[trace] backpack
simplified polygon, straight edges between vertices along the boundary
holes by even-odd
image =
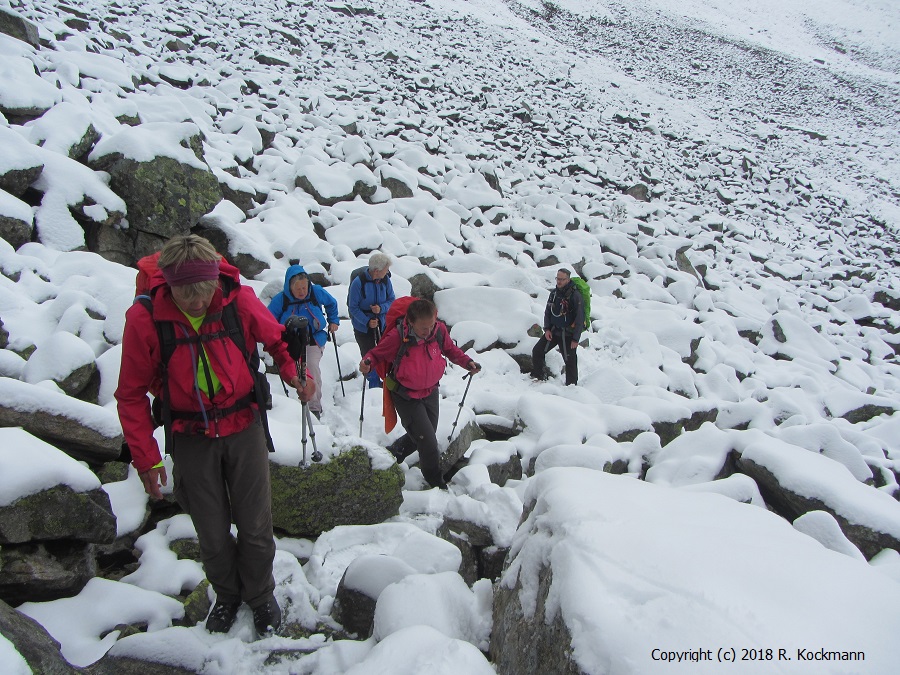
[[[350,280],[348,287],[348,294],[347,301],[348,307],[350,302],[350,288],[354,280],[358,277],[360,277],[361,285],[366,283],[375,283],[375,281],[368,278],[365,274],[368,269],[368,266],[363,266],[353,270],[351,273]],[[391,275],[389,271],[385,278],[389,278]],[[364,288],[361,286],[361,293],[364,293]]]
[[[156,422],[164,426],[166,450],[172,447],[172,419],[197,419],[204,413],[182,413],[171,410],[168,398],[168,363],[178,344],[196,344],[215,339],[230,338],[244,355],[245,360],[254,382],[254,387],[249,395],[221,413],[228,414],[250,405],[251,398],[256,402],[269,451],[274,453],[274,446],[269,429],[266,411],[272,409],[272,397],[269,383],[264,373],[259,372],[260,358],[256,348],[248,350],[241,322],[238,316],[235,301],[222,306],[222,321],[225,329],[215,333],[178,338],[172,322],[153,319],[158,333],[161,350],[160,364],[161,368],[161,385],[160,396],[154,399],[152,411]],[[152,296],[145,294],[138,294],[133,302],[140,303],[153,316]],[[223,277],[223,293],[229,294],[234,289],[234,281]],[[198,350],[202,356],[204,351]]]
[[[590,287],[586,281],[580,277],[573,277],[570,279],[582,296],[583,300],[584,318],[584,330],[591,331],[591,320],[590,316],[591,306],[591,291]]]

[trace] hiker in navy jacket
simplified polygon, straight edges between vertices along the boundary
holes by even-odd
[[[354,278],[350,283],[347,302],[356,340],[363,355],[374,347],[385,330],[385,318],[395,296],[390,277],[391,259],[385,254],[376,251],[370,257],[367,268]],[[381,382],[376,373],[372,370],[367,378],[370,387],[381,387]]]
[[[299,263],[289,267],[285,274],[283,291],[276,295],[268,305],[268,309],[280,323],[285,324],[291,316],[305,317],[308,321],[313,340],[307,348],[307,367],[316,385],[316,392],[309,402],[309,410],[319,419],[322,411],[321,392],[322,388],[320,364],[329,333],[337,332],[339,326],[338,305],[336,299],[321,286],[311,282],[304,268]]]
[[[531,377],[540,380],[545,380],[546,376],[544,372],[545,356],[552,348],[558,346],[565,362],[566,385],[576,385],[578,378],[577,349],[584,324],[584,301],[581,294],[571,279],[571,273],[568,269],[562,268],[556,272],[556,288],[550,293],[545,309],[543,324],[544,333],[533,348],[532,357],[533,364]]]

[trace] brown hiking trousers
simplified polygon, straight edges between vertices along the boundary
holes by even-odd
[[[244,601],[253,609],[272,599],[274,589],[273,564],[275,549],[272,523],[269,454],[261,424],[257,422],[244,431],[224,437],[210,438],[203,435],[174,434],[171,452],[174,463],[174,493],[179,504],[190,516],[198,535],[202,563],[207,577],[220,602]],[[237,539],[230,534],[232,521],[237,527]]]

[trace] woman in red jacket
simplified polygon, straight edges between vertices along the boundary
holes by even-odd
[[[167,476],[153,432],[154,428],[148,391],[164,399],[174,467],[174,496],[195,524],[205,573],[218,598],[205,624],[209,632],[226,632],[232,627],[242,600],[252,608],[256,630],[264,635],[280,627],[281,612],[274,598],[273,560],[275,551],[272,524],[268,449],[256,400],[251,394],[256,383],[245,354],[226,329],[222,314],[236,315],[246,348],[255,350],[258,342],[275,358],[282,378],[296,388],[304,401],[315,391],[311,377],[302,384],[283,339],[283,329],[249,287],[241,287],[238,270],[222,260],[209,241],[195,235],[173,237],[160,251],[157,273],[151,278],[148,302],[137,302],[127,311],[122,346],[122,360],[116,398],[123,431],[145,489],[153,499],[161,499],[160,483],[167,485]],[[175,336],[167,364],[163,364],[164,332]],[[233,521],[239,530],[236,541],[229,530]]]
[[[446,325],[437,319],[437,308],[430,300],[418,299],[410,303],[404,320],[398,329],[386,332],[377,346],[366,353],[358,368],[365,375],[373,368],[382,368],[388,372],[384,386],[389,389],[400,420],[407,433],[392,445],[392,451],[400,462],[415,450],[419,451],[419,464],[425,479],[432,487],[447,489],[440,467],[440,455],[436,435],[439,417],[439,394],[438,385],[446,367],[445,356],[472,373],[479,372],[480,366],[453,343]]]

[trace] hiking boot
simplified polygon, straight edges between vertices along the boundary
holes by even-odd
[[[228,602],[216,601],[206,621],[205,628],[210,633],[227,633],[234,624],[241,602]]]
[[[386,448],[395,458],[398,464],[403,461],[416,450],[416,446],[408,434],[405,434],[397,439]]]
[[[274,634],[281,625],[282,617],[282,613],[277,601],[272,597],[267,602],[253,610],[253,620],[256,631],[259,636],[268,636]]]

